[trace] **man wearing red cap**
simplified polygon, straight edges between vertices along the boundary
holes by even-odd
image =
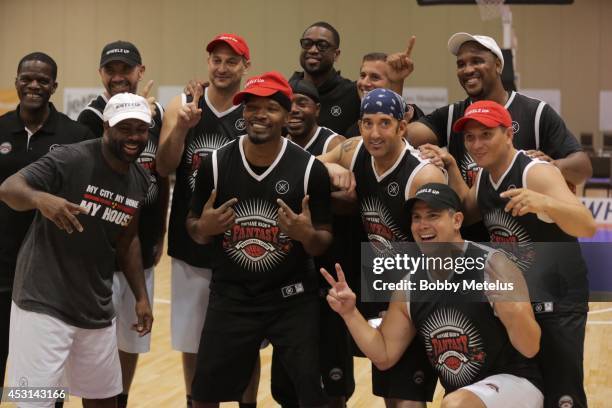
[[[567,128],[561,117],[545,102],[528,97],[514,91],[509,92],[504,89],[501,77],[504,64],[504,58],[501,50],[494,39],[488,36],[457,33],[449,38],[448,49],[456,57],[457,77],[467,96],[465,100],[442,107],[409,126],[408,137],[411,144],[416,147],[428,142],[447,148],[457,162],[464,180],[470,187],[479,171],[478,163],[466,150],[461,133],[454,131],[451,125],[462,116],[471,103],[482,100],[493,100],[508,109],[512,117],[513,143],[516,148],[525,150],[528,156],[550,162],[559,168],[563,176],[570,184],[577,185],[585,181],[592,173],[590,160],[576,139]]]
[[[195,243],[185,229],[185,223],[198,169],[203,159],[215,150],[244,133],[245,125],[242,115],[243,105],[233,105],[232,99],[240,89],[242,78],[250,66],[250,51],[244,39],[236,34],[219,34],[205,47],[209,54],[207,61],[210,85],[206,87],[195,86],[190,95],[183,94],[174,98],[168,106],[163,123],[157,157],[157,170],[164,177],[176,170],[176,180],[169,223],[168,244],[168,253],[172,258],[172,300],[171,319],[172,345],[174,349],[183,352],[183,366],[188,402],[195,368],[198,345],[207,310],[212,258],[210,249]]]
[[[463,132],[466,150],[480,168],[471,189],[465,184],[454,157],[436,146],[428,145],[422,147],[424,154],[447,168],[451,185],[463,199],[467,219],[473,222],[482,218],[492,241],[518,243],[518,262],[529,281],[534,311],[542,330],[541,350],[538,358],[544,381],[545,407],[560,407],[560,401],[569,398],[575,406],[586,407],[586,398],[583,386],[583,348],[588,305],[588,291],[587,272],[576,238],[592,236],[596,228],[592,215],[569,189],[559,169],[545,161],[531,158],[523,151],[517,151],[513,145],[512,117],[504,107],[493,101],[478,101],[467,107],[464,117],[453,124],[453,132]]]
[[[239,401],[247,385],[263,339],[269,339],[289,372],[301,406],[322,406],[327,402],[320,383],[318,348],[318,282],[311,256],[321,255],[332,241],[331,226],[329,178],[325,167],[311,155],[282,136],[282,129],[287,123],[292,94],[289,84],[279,73],[271,72],[247,80],[245,89],[234,97],[234,104],[243,103],[247,135],[242,136],[204,158],[198,176],[187,224],[188,230],[195,242],[212,244],[215,262],[212,275],[210,302],[198,352],[198,363],[192,388],[194,407],[216,406],[221,401]]]

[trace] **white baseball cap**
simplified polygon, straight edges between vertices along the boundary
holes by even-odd
[[[459,32],[452,35],[448,42],[448,48],[451,53],[456,56],[458,53],[460,48],[463,44],[467,42],[474,41],[480,44],[489,50],[498,57],[501,62],[502,68],[503,70],[504,63],[504,59],[503,54],[500,48],[496,42],[492,37],[480,35],[472,35],[468,33],[463,32]]]
[[[151,123],[151,111],[147,100],[141,96],[129,93],[121,93],[113,96],[107,103],[103,113],[104,121],[107,121],[111,127],[115,125],[119,122],[128,119],[137,119],[149,124]]]

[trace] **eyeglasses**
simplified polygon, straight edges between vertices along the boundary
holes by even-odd
[[[328,50],[334,46],[327,41],[325,40],[317,40],[315,41],[311,39],[307,38],[301,38],[300,41],[301,48],[304,50],[309,50],[314,44],[319,52],[324,52]]]

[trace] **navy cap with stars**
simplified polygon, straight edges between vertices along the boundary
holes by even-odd
[[[399,120],[403,120],[406,109],[406,105],[402,97],[398,94],[391,90],[382,88],[378,88],[368,92],[361,102],[360,114],[360,118],[362,118],[364,114],[372,114],[379,113],[388,114]]]

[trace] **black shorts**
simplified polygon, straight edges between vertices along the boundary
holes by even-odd
[[[10,313],[12,300],[11,297],[13,292],[6,290],[8,291],[0,291],[0,389],[4,381],[5,371],[8,354],[9,344]],[[0,391],[0,397],[1,395],[1,389]]]
[[[587,407],[587,400],[584,388],[584,374],[583,367],[585,330],[587,318],[587,312],[573,313],[553,313],[536,313],[536,318],[542,330],[540,351],[537,357],[543,379],[544,407],[549,408],[569,407],[578,408]]]
[[[223,297],[212,291],[198,351],[196,371],[192,386],[192,397],[194,401],[209,402],[239,401],[250,380],[262,341],[266,338],[270,341],[296,387],[296,391],[300,405],[313,406],[325,404],[327,399],[322,389],[320,379],[318,344],[319,316],[319,303],[315,294],[288,302],[272,310],[262,311]]]
[[[355,388],[351,337],[342,318],[329,307],[325,298],[320,299],[320,341],[319,346],[321,377],[326,395],[330,397],[344,397],[347,401],[353,393]],[[281,362],[278,354],[274,350],[272,358],[271,379],[271,390],[273,398],[284,408],[295,407],[299,406],[295,389],[287,372]]]
[[[430,363],[427,358],[426,351],[420,338],[416,335],[412,342],[396,365],[387,370],[383,371],[378,370],[375,366],[372,366],[372,386],[373,394],[381,397],[387,398],[416,401],[432,401],[437,381],[437,376],[432,368]]]

